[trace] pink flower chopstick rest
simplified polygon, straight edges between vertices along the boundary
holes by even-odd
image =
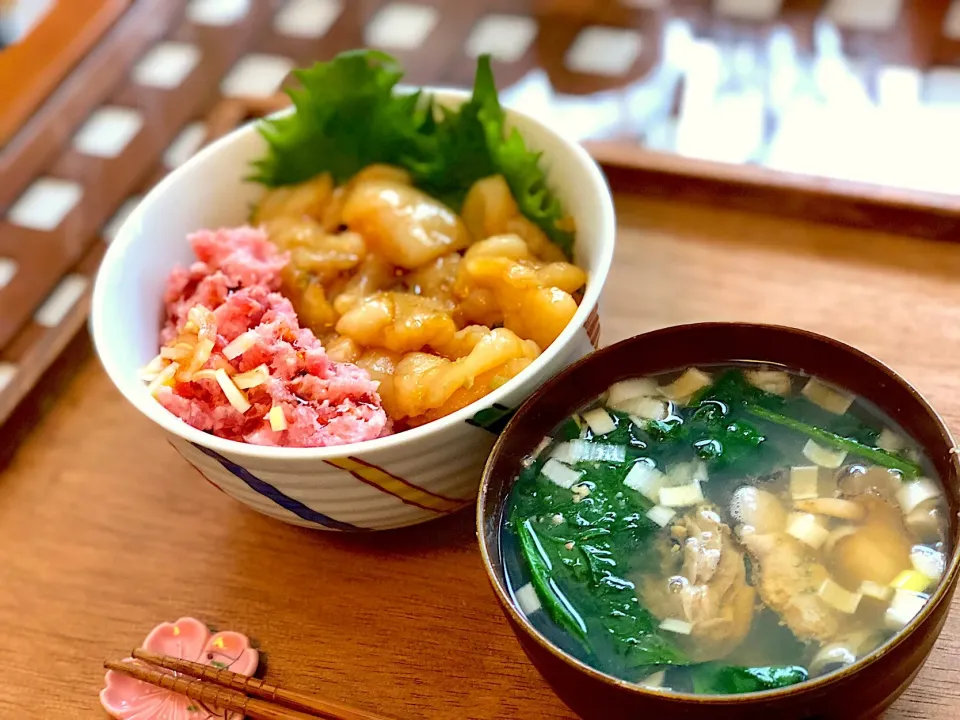
[[[162,623],[151,631],[142,644],[143,649],[155,653],[195,662],[249,676],[255,672],[259,659],[259,652],[250,646],[248,636],[230,631],[213,633],[201,622],[193,618],[182,618],[174,623]],[[101,704],[110,715],[118,720],[241,720],[241,716],[236,713],[208,708],[184,696],[109,670],[105,678],[105,686],[100,695]]]

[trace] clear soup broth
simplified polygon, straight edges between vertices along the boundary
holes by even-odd
[[[503,514],[502,543],[506,578],[515,604],[552,643],[604,673],[662,691],[727,694],[761,691],[798,683],[848,666],[885,643],[918,614],[941,578],[947,555],[947,508],[940,481],[921,449],[894,421],[869,402],[810,376],[757,365],[729,365],[694,368],[622,381],[554,429],[526,459]]]

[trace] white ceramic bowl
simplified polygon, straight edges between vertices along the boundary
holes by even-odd
[[[181,455],[219,489],[261,512],[297,525],[332,530],[379,530],[417,524],[470,505],[475,499],[483,466],[495,439],[498,423],[486,430],[483,426],[517,406],[549,377],[593,349],[599,329],[598,304],[612,258],[615,238],[614,208],[606,181],[596,164],[579,145],[567,140],[529,116],[508,111],[508,125],[519,129],[529,146],[542,152],[549,182],[577,223],[575,261],[589,273],[585,296],[573,320],[554,343],[521,374],[474,404],[425,426],[364,443],[327,448],[299,449],[254,446],[218,438],[189,426],[155,402],[136,372],[156,354],[163,312],[162,295],[170,270],[194,260],[186,235],[199,229],[241,225],[247,221],[250,205],[262,194],[262,187],[244,181],[250,162],[264,151],[264,141],[250,124],[210,145],[159,183],[126,220],[105,256],[95,286],[90,320],[96,348],[111,380],[135,407],[158,425]],[[464,93],[437,90],[434,94],[441,103],[456,107],[467,97]]]

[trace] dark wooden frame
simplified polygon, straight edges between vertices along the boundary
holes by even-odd
[[[40,327],[31,320],[34,311],[64,275],[73,273],[92,279],[103,251],[102,227],[129,196],[145,191],[167,172],[159,157],[187,122],[204,120],[208,129],[208,140],[286,103],[284,96],[261,99],[222,99],[218,92],[219,80],[246,51],[282,54],[301,64],[362,44],[364,25],[387,0],[351,2],[322,39],[281,38],[269,24],[280,0],[257,0],[245,19],[229,28],[198,27],[183,19],[186,0],[64,0],[24,42],[0,54],[0,86],[16,62],[22,76],[0,112],[0,142],[16,129],[0,152],[0,214],[37,178],[43,175],[75,181],[94,190],[52,233],[42,234],[0,221],[0,256],[18,260],[24,278],[0,290],[0,362],[15,362],[20,369],[16,381],[0,389],[0,425],[32,390],[84,325],[88,298],[83,298],[55,328]],[[943,240],[960,240],[960,197],[902,190],[781,172],[759,167],[730,165],[646,151],[632,142],[602,141],[585,144],[607,173],[613,191],[662,197]],[[587,91],[590,78],[565,70],[561,57],[581,26],[599,22],[613,26],[642,27],[657,20],[657,12],[629,9],[611,2],[590,15],[579,0],[527,0],[528,9],[542,21],[535,44],[520,61],[511,65],[493,63],[499,80],[508,85],[533,66],[544,64],[552,79],[571,92]],[[434,34],[430,54],[435,64],[446,62],[440,81],[422,53],[395,52],[407,69],[410,83],[465,84],[472,76],[473,64],[457,43],[485,12],[517,12],[515,0],[420,0],[443,10],[456,3],[457,12],[445,12]],[[139,108],[150,120],[118,158],[85,158],[70,147],[70,140],[77,127],[102,103]],[[203,60],[180,87],[170,90],[137,87],[126,78],[132,66],[151,45],[162,39],[190,42],[201,48]],[[708,9],[708,0],[683,0],[677,3],[700,17]],[[648,46],[628,76],[642,76],[654,53]],[[946,7],[938,0],[938,9],[923,16],[932,23]],[[929,62],[950,50],[938,47]],[[802,0],[786,0],[792,12]],[[59,55],[49,48],[60,38]],[[45,38],[48,51],[39,52]]]
[[[0,88],[3,88],[4,98],[0,110],[0,149],[4,146],[74,67],[100,39],[107,30],[127,9],[132,0],[56,0],[56,5],[25,38],[0,53]]]

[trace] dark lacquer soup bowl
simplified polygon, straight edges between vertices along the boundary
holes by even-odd
[[[905,380],[877,360],[840,342],[805,331],[781,327],[733,323],[710,323],[673,327],[637,336],[594,353],[557,375],[524,403],[503,432],[486,465],[479,496],[477,522],[480,548],[495,594],[526,655],[565,703],[586,720],[617,720],[621,718],[702,718],[712,720],[831,718],[850,720],[874,718],[906,690],[929,654],[943,626],[960,571],[958,513],[960,509],[960,470],[952,437],[934,410]],[[942,578],[921,610],[889,641],[845,668],[788,687],[745,694],[696,694],[653,689],[600,672],[554,644],[514,604],[504,565],[508,551],[501,532],[504,510],[524,461],[561,422],[605,392],[613,382],[690,367],[754,362],[783,367],[822,379],[865,399],[895,421],[927,455],[931,472],[936,472],[943,484],[947,548]]]

